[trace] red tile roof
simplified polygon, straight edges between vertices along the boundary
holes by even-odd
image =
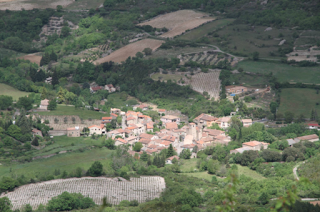
[[[112,117],[102,117],[102,120],[112,120]]]
[[[178,126],[176,122],[168,122],[170,123],[166,123],[166,129],[170,130],[177,129],[178,129]]]
[[[91,87],[92,90],[95,91],[101,90],[103,88],[100,86],[94,86],[96,87]]]
[[[127,143],[127,141],[121,138],[117,138],[116,141],[119,141],[125,144]]]

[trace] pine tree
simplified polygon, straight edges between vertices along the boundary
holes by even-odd
[[[36,135],[33,141],[32,140],[32,145],[35,146],[39,146],[39,141],[37,140],[39,140],[37,136]]]
[[[44,81],[46,77],[44,72],[41,68],[38,72],[36,72],[35,76],[35,80],[36,82],[40,82]]]
[[[143,161],[147,161],[148,160],[148,156],[146,152],[143,152],[140,157],[141,160]]]
[[[50,61],[54,61],[57,62],[57,56],[54,52],[53,49],[50,55]]]
[[[53,87],[58,84],[59,84],[59,78],[56,70],[53,71],[52,79],[52,83]]]
[[[36,82],[36,76],[37,72],[36,69],[35,69],[30,66],[29,75],[32,81],[35,82]]]
[[[174,155],[174,151],[171,143],[168,149],[167,156],[167,158],[173,156]]]
[[[314,120],[314,109],[312,109],[311,114],[310,120]]]
[[[149,157],[147,164],[148,166],[152,165],[151,157],[150,159]]]

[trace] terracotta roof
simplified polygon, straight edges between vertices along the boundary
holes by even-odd
[[[125,139],[128,141],[137,139],[137,137],[133,136],[131,136]]]
[[[221,122],[228,122],[232,119],[229,117],[222,117],[221,120]]]
[[[194,144],[187,144],[180,147],[184,148],[192,148],[196,145]]]
[[[88,127],[90,129],[96,127],[96,128],[100,128],[101,130],[101,126],[96,125],[93,125]],[[102,123],[103,127],[105,126],[103,125]]]
[[[160,118],[163,119],[161,118],[165,119],[169,119],[170,120],[175,119],[179,119],[179,117],[171,115],[167,115]]]
[[[165,136],[161,139],[166,140],[172,142],[174,142],[176,139],[176,137],[168,135],[169,136]]]
[[[102,117],[102,120],[112,120],[112,117]]]
[[[152,141],[149,139],[143,139],[143,138],[139,140],[139,142],[144,144],[148,144]]]
[[[75,128],[77,127],[73,127],[71,128],[67,128],[67,131],[80,130],[79,127]]]
[[[166,149],[166,148],[162,146],[158,146],[157,149],[161,151],[161,150]]]
[[[168,160],[173,160],[175,157],[178,161],[179,159],[179,157],[175,155],[176,156],[172,156],[168,158],[166,159]]]
[[[119,115],[112,113],[109,115],[117,117]]]
[[[49,100],[48,99],[44,99],[43,101],[42,99],[40,105],[47,106],[49,105]]]
[[[143,133],[138,136],[141,138],[150,139],[155,136],[150,134],[144,133]]]
[[[151,144],[147,146],[149,147],[147,148],[153,149],[159,147],[157,145]]]
[[[178,126],[176,122],[168,122],[170,123],[166,123],[166,129],[170,130],[177,129],[178,129]]]
[[[116,141],[119,141],[123,143],[127,143],[127,141],[121,138],[117,138]]]
[[[162,141],[160,144],[167,146],[169,146],[171,143],[172,142],[166,141]]]
[[[198,121],[201,120],[210,121],[214,121],[218,119],[218,118],[211,116],[207,114],[201,113],[203,114],[201,114],[197,117],[194,119]]]
[[[96,87],[91,87],[91,90],[95,91],[100,90],[103,88],[100,86],[94,86]]]
[[[147,129],[153,129],[154,128],[152,124],[147,124]]]
[[[37,129],[33,129],[32,132],[37,133],[37,132],[41,132],[41,131]]]
[[[311,134],[313,135],[309,135],[298,137],[297,138],[301,140],[305,140],[318,139],[319,137],[315,134]]]
[[[166,110],[164,109],[158,109],[158,112],[166,112]]]
[[[242,119],[242,122],[251,123],[252,123],[252,119]]]
[[[320,125],[319,124],[315,124],[311,123],[307,125],[310,126],[319,127]]]
[[[158,151],[157,149],[147,149],[146,152],[150,154],[151,154]]]
[[[260,142],[256,141],[249,141],[251,142],[247,142],[243,143],[243,145],[252,146],[257,146],[261,144]]]
[[[129,117],[128,119],[127,117],[127,121],[133,120],[137,119],[133,117]]]

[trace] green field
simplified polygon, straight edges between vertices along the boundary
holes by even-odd
[[[250,177],[256,180],[261,180],[266,179],[266,178],[262,176],[262,175],[257,172],[252,170],[249,168],[245,166],[237,165],[238,168],[238,172],[239,176],[244,175],[248,177]]]
[[[61,171],[65,171],[69,172],[75,170],[78,166],[86,170],[91,166],[93,162],[99,160],[105,167],[109,164],[108,160],[111,156],[112,151],[106,148],[97,149],[89,150],[82,152],[78,152],[61,154],[45,159],[36,160],[30,163],[16,164],[8,166],[0,166],[0,177],[6,176],[19,175],[23,175],[28,178],[33,178],[45,174],[53,174],[54,169],[60,169]]]
[[[186,175],[190,177],[195,177],[201,179],[203,179],[207,180],[211,182],[212,181],[212,177],[215,176],[207,173],[209,172],[196,172],[194,173],[183,173],[181,174]],[[218,180],[222,178],[217,177]]]
[[[0,95],[3,95],[12,96],[13,100],[16,101],[20,98],[18,97],[23,97],[28,95],[31,93],[20,91],[8,85],[1,83],[0,84]]]
[[[309,83],[320,84],[320,68],[318,67],[299,67],[293,66],[286,64],[274,62],[258,61],[254,61],[247,60],[239,62],[237,68],[241,67],[243,68],[245,72],[251,72],[256,73],[269,74],[271,71],[275,77],[281,82],[294,82]]]
[[[312,89],[300,88],[289,88],[285,89],[282,89],[281,94],[280,106],[278,112],[283,114],[287,111],[293,112],[296,116],[300,116],[298,115],[302,114],[307,118],[309,118],[311,114],[312,109],[316,110],[319,115],[320,113],[320,105],[316,105],[316,103],[320,103],[320,94],[316,94],[316,90]]]
[[[178,38],[185,40],[196,40],[213,31],[217,29],[225,26],[233,22],[236,19],[219,19],[221,20],[217,20],[204,25],[197,28],[188,32]]]
[[[56,110],[55,110],[48,112],[36,112],[40,115],[46,115],[57,116],[76,115],[83,119],[90,119],[88,118],[95,119],[101,119],[102,116],[104,116],[104,114],[94,111],[85,109],[75,109],[75,107],[74,106],[58,105]]]
[[[177,81],[179,81],[182,77],[183,76],[176,74],[164,74],[157,73],[153,74],[151,78],[156,81],[158,81],[161,77],[161,81],[165,80],[164,81],[170,80]]]

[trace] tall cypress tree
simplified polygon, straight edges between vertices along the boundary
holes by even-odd
[[[167,156],[167,158],[173,156],[174,155],[174,151],[171,143],[168,149]]]
[[[41,68],[37,73],[36,71],[35,80],[36,82],[40,82],[44,81],[46,77],[44,72]]]
[[[57,56],[53,50],[52,51],[50,55],[50,61],[55,61],[56,63],[57,60]]]
[[[30,77],[33,82],[36,82],[36,78],[37,70],[33,68],[30,66],[29,75]]]
[[[52,79],[52,83],[53,87],[58,84],[59,84],[59,79],[58,74],[56,70],[53,71]]]

